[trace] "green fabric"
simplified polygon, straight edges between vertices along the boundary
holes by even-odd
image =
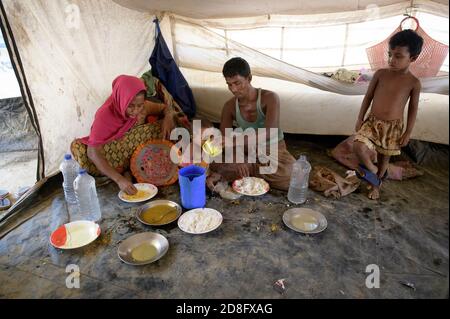
[[[146,98],[150,99],[150,98],[155,96],[156,92],[155,83],[156,79],[153,76],[151,72],[151,70],[145,72],[141,77],[144,81],[147,88],[146,97]]]
[[[255,122],[249,122],[244,119],[241,114],[239,106],[238,99],[236,99],[236,120],[238,127],[242,128],[244,131],[248,128],[254,128],[256,132],[258,128],[264,128],[265,126],[265,115],[262,110],[261,107],[261,89],[258,89],[258,96],[256,106],[257,104],[257,118]],[[270,141],[270,144],[284,139],[284,135],[283,131],[279,128],[278,129],[278,139],[276,140],[274,139]]]

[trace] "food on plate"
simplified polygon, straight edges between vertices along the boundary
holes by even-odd
[[[177,212],[177,208],[169,205],[157,205],[149,208],[144,211],[141,215],[142,220],[147,223],[152,224],[165,224],[175,220],[178,216]]]
[[[138,189],[137,193],[133,195],[129,195],[125,193],[122,194],[123,199],[131,201],[136,200],[141,200],[148,197],[150,194],[150,192],[145,190],[139,189]]]
[[[253,177],[245,177],[234,182],[234,189],[239,192],[242,193],[250,195],[261,194],[262,194],[268,191],[269,186],[268,186],[267,182],[262,179]]]
[[[186,213],[180,221],[180,225],[182,229],[188,232],[193,233],[203,233],[211,230],[215,228],[220,224],[222,219],[221,215],[207,210],[200,210],[190,213]]]

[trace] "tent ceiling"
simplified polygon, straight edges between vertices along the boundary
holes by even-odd
[[[145,11],[152,13],[163,12],[171,12],[183,16],[198,19],[207,19],[258,16],[260,15],[273,14],[297,15],[331,13],[349,11],[364,10],[370,5],[386,6],[397,3],[407,2],[409,1],[387,0],[332,0],[314,1],[308,0],[285,0],[281,1],[265,0],[247,0],[245,1],[235,0],[153,0],[114,0],[116,3],[134,10]],[[449,0],[434,0],[428,2],[434,2],[448,6]],[[415,2],[425,2],[420,0]]]

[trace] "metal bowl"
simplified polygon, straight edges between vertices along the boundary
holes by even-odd
[[[315,234],[321,232],[327,228],[327,221],[324,215],[316,211],[309,208],[293,208],[286,211],[283,215],[282,219],[286,226],[295,231],[306,234]]]
[[[126,263],[132,265],[143,265],[151,263],[160,259],[167,253],[169,246],[168,240],[160,234],[152,232],[146,232],[144,233],[137,234],[128,238],[121,243],[118,248],[118,255],[121,260]],[[138,260],[133,257],[133,250],[137,248],[142,245],[147,245],[152,246],[156,250],[156,254],[148,259],[142,260],[140,259]]]
[[[169,224],[173,222],[179,218],[182,212],[182,209],[180,205],[175,202],[167,200],[156,200],[147,203],[144,205],[138,208],[136,215],[137,219],[142,223],[146,225],[155,226],[160,226]],[[166,205],[170,206],[174,209],[175,209],[177,213],[176,218],[168,222],[164,223],[150,223],[146,221],[142,218],[142,214],[148,209],[152,207],[158,206],[159,205]]]

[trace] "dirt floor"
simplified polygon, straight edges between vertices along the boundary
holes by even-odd
[[[59,180],[45,185],[40,199],[19,214],[33,217],[12,231],[0,240],[0,298],[448,298],[449,172],[448,174],[448,154],[440,161],[443,165],[421,165],[424,176],[404,181],[385,181],[381,201],[367,200],[365,187],[339,200],[328,198],[310,190],[308,202],[304,206],[320,211],[328,219],[328,227],[324,232],[314,235],[302,235],[287,228],[282,221],[283,212],[295,206],[289,203],[285,192],[273,190],[259,198],[245,197],[233,202],[208,194],[206,206],[219,210],[225,219],[217,230],[204,235],[190,235],[181,231],[175,223],[161,227],[144,226],[134,217],[138,204],[123,203],[117,196],[117,185],[109,184],[98,189],[103,216],[101,224],[102,234],[96,241],[86,247],[70,251],[56,250],[49,243],[50,232],[59,224],[67,219],[67,210]],[[120,261],[117,255],[118,244],[129,236],[145,231],[154,231],[166,236],[170,245],[168,253],[157,262],[139,267],[127,265]],[[312,165],[324,165],[344,176],[346,169],[328,156],[326,150],[336,144],[339,140],[305,139],[299,136],[288,136],[289,148],[295,157],[304,152],[308,154]],[[80,270],[80,288],[66,288],[66,266],[76,264]],[[380,288],[366,288],[367,265],[376,264],[380,271]],[[156,199],[169,199],[179,202],[179,186],[160,188]],[[274,282],[285,278],[285,291],[281,292],[274,288]]]

